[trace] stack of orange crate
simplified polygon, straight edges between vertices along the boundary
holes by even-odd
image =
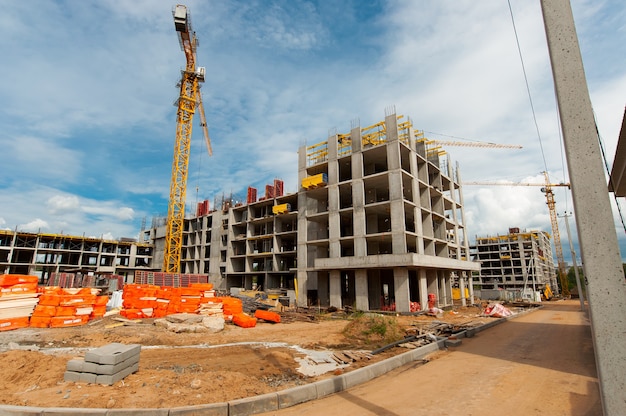
[[[120,312],[120,315],[130,319],[150,318],[153,317],[158,305],[157,302],[161,287],[155,285],[143,284],[128,284],[124,286],[122,297],[124,299],[122,304],[123,308]]]
[[[0,331],[4,331],[26,327],[29,325],[29,318],[33,311],[37,303],[37,298],[38,276],[15,274],[2,274],[0,277]]]
[[[222,297],[220,299],[223,305],[223,310],[224,316],[226,321],[232,321],[234,316],[243,313],[243,305],[242,300],[237,298],[231,297]]]
[[[200,313],[204,315],[222,314],[222,300],[235,298],[216,298],[212,283],[190,283],[188,287],[172,287],[141,284],[124,285],[122,309],[119,314],[129,319],[146,318],[157,318],[177,313]],[[236,299],[231,302],[238,303],[238,308],[235,304],[232,309],[237,313],[242,312],[241,300]]]
[[[30,321],[30,326],[42,328],[50,327],[54,328],[84,325],[90,320],[104,316],[108,300],[108,296],[98,296],[100,289],[83,288],[41,287],[39,301],[33,312]]]

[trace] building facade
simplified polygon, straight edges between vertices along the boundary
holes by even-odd
[[[468,260],[469,248],[464,225],[464,213],[458,167],[453,171],[448,157],[442,158],[439,148],[430,149],[422,133],[413,129],[411,122],[393,113],[386,114],[385,121],[363,128],[355,124],[349,133],[332,135],[326,142],[299,149],[299,179],[302,186],[298,196],[297,287],[300,299],[338,307],[352,306],[358,310],[392,309],[401,312],[408,312],[416,301],[423,310],[428,305],[428,295],[435,295],[439,306],[452,305],[451,289],[454,285],[472,292],[471,276],[480,266]],[[323,181],[317,185],[320,174]]]
[[[152,269],[153,245],[149,243],[142,243],[129,239],[123,239],[119,241],[80,236],[74,236],[59,234],[31,233],[16,231],[0,230],[0,273],[38,275],[41,282],[46,282],[50,277],[52,273],[80,273],[84,275],[119,275],[124,276],[126,281],[132,281],[135,270],[148,270]]]
[[[531,290],[535,292],[544,290],[547,284],[553,293],[558,293],[557,274],[553,259],[550,235],[544,231],[522,231],[518,228],[510,228],[508,234],[483,237],[476,237],[476,242],[471,248],[471,255],[474,260],[480,263],[481,267],[476,284],[480,287],[482,291],[495,290],[524,291]]]

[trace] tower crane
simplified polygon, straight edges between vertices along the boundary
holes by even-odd
[[[567,278],[566,266],[564,261],[556,211],[554,195],[552,187],[565,187],[570,188],[570,183],[557,183],[559,184],[550,183],[548,173],[544,171],[545,184],[535,183],[510,183],[488,182],[463,182],[463,185],[480,185],[521,186],[542,186],[541,191],[546,195],[546,202],[548,206],[550,215],[552,231],[557,259],[559,275],[559,280],[561,284],[561,295],[568,298],[570,294]]]
[[[182,248],[184,225],[186,192],[193,117],[197,107],[200,114],[202,127],[209,155],[213,155],[201,97],[200,83],[205,81],[205,67],[196,67],[196,51],[198,43],[195,32],[192,30],[190,17],[186,6],[177,4],[172,12],[176,31],[178,35],[181,47],[185,54],[186,60],[186,66],[182,73],[180,84],[180,93],[177,103],[177,123],[171,179],[163,266],[162,271],[170,273],[179,273]]]

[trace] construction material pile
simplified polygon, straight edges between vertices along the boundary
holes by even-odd
[[[84,325],[90,320],[103,317],[106,312],[106,305],[108,301],[108,296],[98,296],[100,290],[93,288],[71,288],[49,287],[39,287],[40,294],[38,303],[35,307],[30,320],[30,327],[46,328],[49,327],[54,328]]]
[[[137,371],[139,367],[139,362],[141,347],[139,344],[135,344],[127,345],[119,343],[113,343],[88,351],[83,359],[79,358],[68,361],[67,366],[67,370],[64,374],[64,381],[84,382],[94,384],[99,384],[112,385],[116,382]]]
[[[217,304],[221,303],[220,298],[215,297],[215,292],[211,283],[190,283],[189,287],[173,287],[144,284],[128,284],[124,286],[122,297],[123,301],[120,315],[130,319],[153,318],[159,318],[178,313],[197,313],[203,305],[210,303]],[[216,304],[216,313],[220,308]],[[203,308],[208,311],[213,308]]]
[[[13,274],[2,274],[0,277],[0,331],[12,330],[29,326],[30,317],[38,301],[39,292],[37,294],[38,282],[38,277],[34,276]]]
[[[244,305],[241,298],[227,296],[221,297],[215,296],[212,283],[190,283],[188,287],[171,287],[141,284],[133,284],[125,285],[122,296],[123,300],[120,315],[128,319],[161,318],[177,314],[196,314],[217,317],[241,327],[248,328],[256,326],[258,318],[269,322],[280,323],[280,315],[274,312],[257,310],[254,317],[244,311]]]
[[[2,274],[0,278],[0,330],[11,330],[30,326],[40,328],[77,326],[85,324],[90,320],[104,316],[109,296],[98,296],[100,290],[92,288],[74,288],[48,287],[38,286],[38,275]]]

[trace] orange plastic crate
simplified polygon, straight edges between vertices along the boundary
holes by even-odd
[[[55,306],[49,306],[37,304],[34,309],[32,316],[37,317],[51,317],[56,315],[57,313],[57,307]]]
[[[241,313],[242,314],[239,314],[233,315],[232,322],[236,325],[244,328],[248,328],[255,327],[257,322],[257,319]]]
[[[38,305],[52,306],[58,306],[60,301],[60,295],[52,294],[44,294],[39,297]]]
[[[49,316],[36,316],[34,315],[30,317],[29,325],[30,327],[43,328],[48,328],[50,325],[51,317]]]
[[[84,315],[80,316],[60,316],[52,317],[50,321],[50,328],[68,327],[77,326],[83,325],[87,323],[89,319],[89,315]]]
[[[280,315],[277,313],[269,311],[257,309],[255,312],[254,316],[259,319],[263,319],[263,320],[276,323],[280,323]]]
[[[29,316],[25,317],[21,317],[5,319],[0,320],[0,331],[4,331],[17,329],[27,327],[29,326]]]

